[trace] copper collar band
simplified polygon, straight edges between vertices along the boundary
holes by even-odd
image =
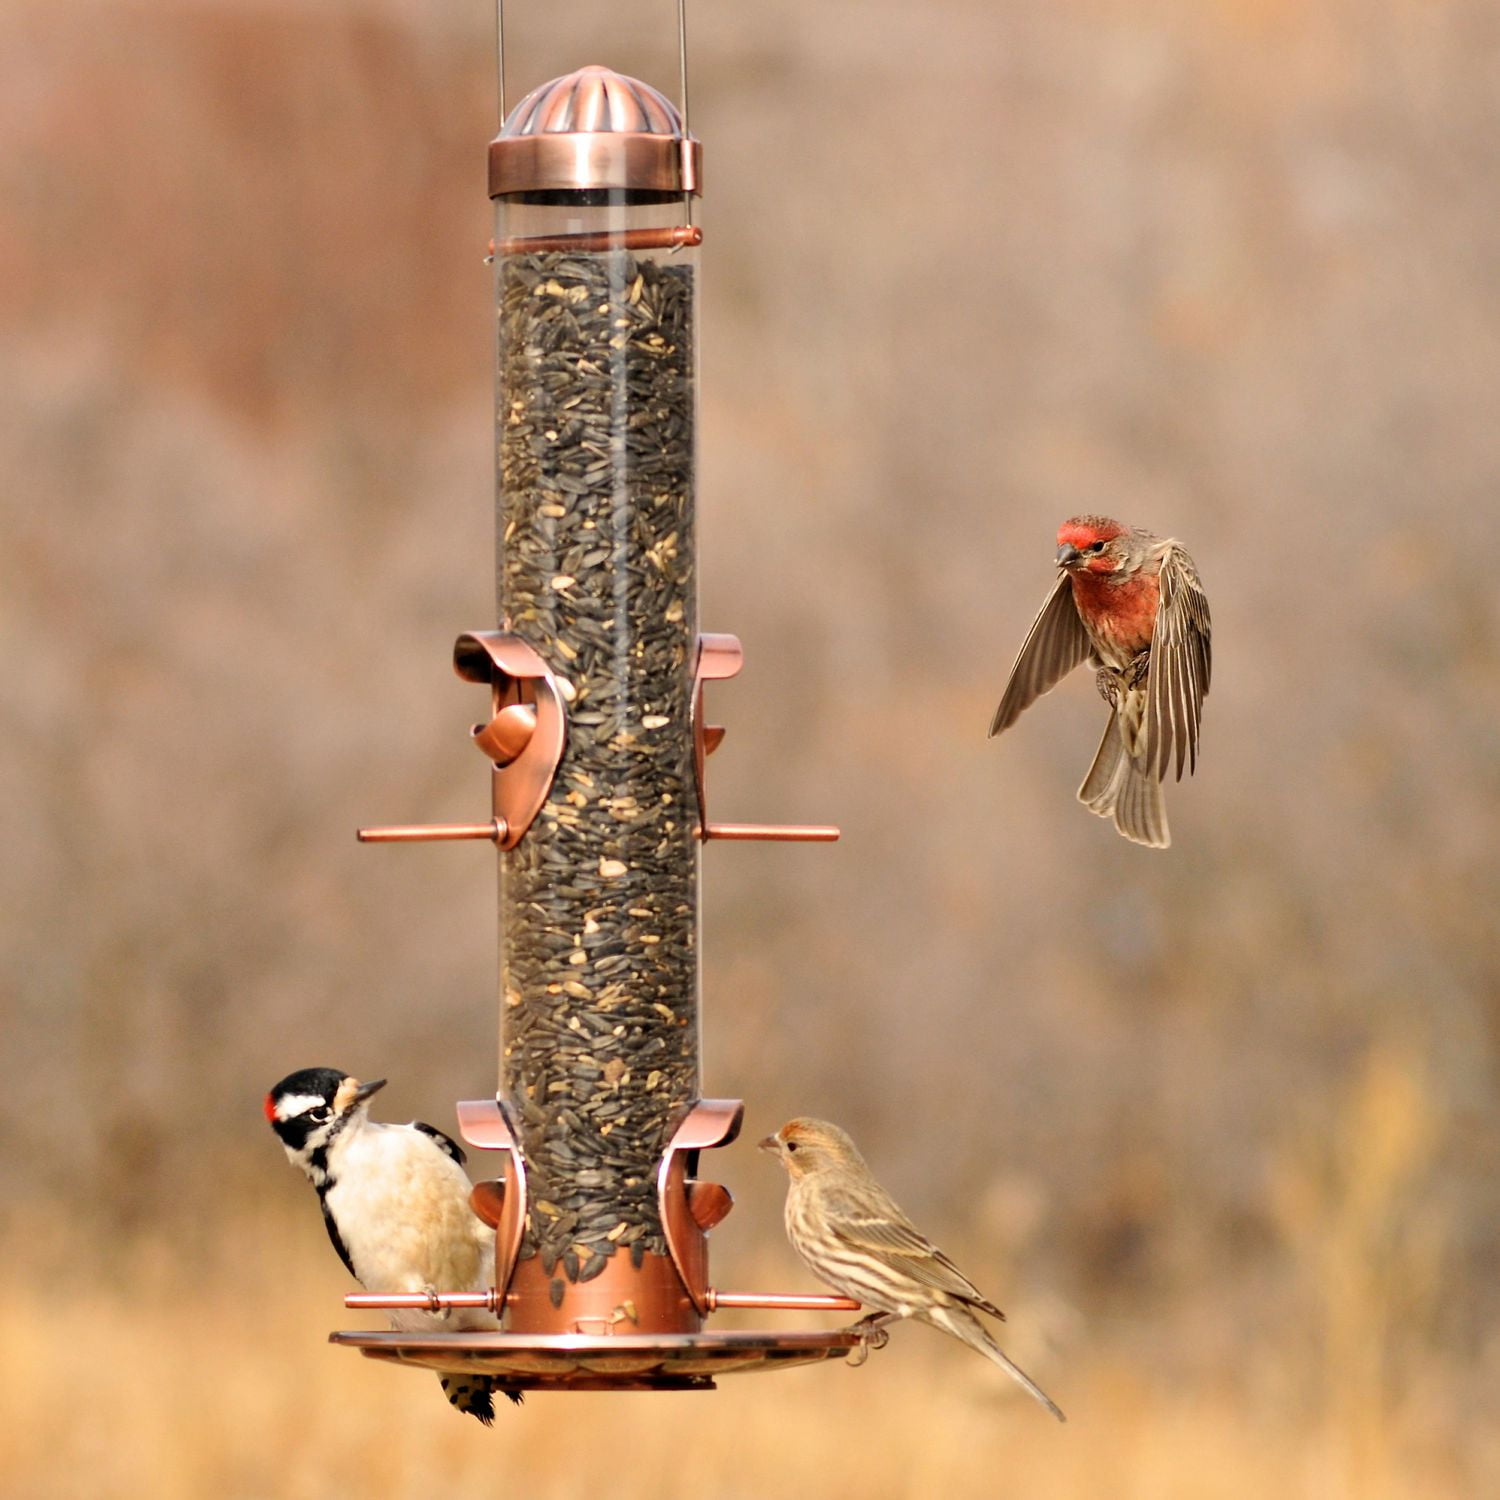
[[[650,191],[674,195],[701,194],[701,144],[696,140],[679,136],[630,132],[593,131],[589,132],[552,132],[523,136],[499,136],[490,143],[488,177],[490,198],[521,192],[609,189]]]

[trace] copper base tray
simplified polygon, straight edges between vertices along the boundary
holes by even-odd
[[[330,1343],[359,1349],[365,1356],[440,1371],[460,1371],[490,1375],[518,1390],[713,1390],[715,1375],[777,1369],[846,1357],[870,1341],[851,1330],[786,1332],[756,1330],[717,1333],[601,1336],[486,1333],[418,1334],[388,1331],[343,1331],[330,1334]]]

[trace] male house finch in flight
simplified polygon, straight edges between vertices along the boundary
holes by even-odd
[[[1020,650],[989,731],[991,738],[1009,727],[1027,707],[1087,657],[1097,668],[1097,686],[1112,710],[1104,735],[1077,797],[1097,815],[1114,818],[1117,830],[1133,842],[1167,848],[1170,840],[1160,782],[1175,759],[1176,778],[1195,768],[1203,699],[1208,695],[1211,665],[1210,610],[1192,560],[1178,543],[1094,514],[1066,520],[1057,533],[1059,577]]]
[[[974,1313],[976,1309],[1001,1320],[1005,1317],[912,1223],[877,1181],[848,1135],[836,1125],[810,1118],[796,1118],[758,1145],[776,1155],[790,1178],[784,1219],[789,1241],[816,1276],[833,1289],[875,1311],[878,1321],[914,1317],[952,1335],[1002,1367],[1060,1421],[1067,1419],[1041,1388],[1003,1353]]]

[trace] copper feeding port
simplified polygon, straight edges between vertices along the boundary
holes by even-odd
[[[738,638],[731,634],[706,633],[699,636],[691,705],[694,781],[699,817],[696,835],[701,841],[832,842],[839,840],[842,831],[831,825],[794,825],[712,822],[707,815],[706,769],[708,757],[715,753],[725,741],[726,728],[705,722],[704,693],[706,682],[728,680],[742,671],[744,651]]]

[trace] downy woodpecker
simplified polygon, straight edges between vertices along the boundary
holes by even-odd
[[[310,1068],[294,1072],[275,1085],[264,1100],[264,1112],[292,1163],[304,1171],[318,1195],[329,1237],[348,1270],[368,1292],[484,1291],[494,1282],[494,1234],[472,1210],[464,1151],[446,1135],[427,1123],[385,1124],[368,1119],[368,1102],[386,1080],[364,1083],[333,1068]],[[499,1330],[500,1321],[484,1309],[392,1310],[389,1314],[392,1329],[411,1332]],[[523,1398],[485,1376],[439,1373],[449,1403],[487,1425],[494,1419],[492,1393],[499,1388],[518,1404]]]

